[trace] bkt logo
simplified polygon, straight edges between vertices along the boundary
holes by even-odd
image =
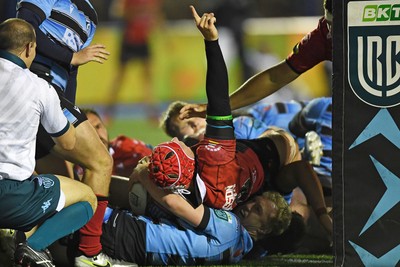
[[[365,6],[363,14],[363,19],[361,19],[365,22],[378,21],[395,21],[400,20],[400,4],[391,5],[389,4],[385,4],[383,5],[369,5]]]
[[[349,35],[348,42],[349,55],[348,62],[348,77],[350,85],[355,94],[363,101],[373,106],[385,108],[400,104],[400,31],[399,26],[370,26],[364,27],[350,27],[348,31]]]

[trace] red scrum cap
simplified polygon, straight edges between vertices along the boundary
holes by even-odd
[[[151,177],[159,187],[166,189],[178,189],[182,188],[185,189],[190,183],[194,175],[195,166],[195,162],[194,158],[189,157],[178,143],[170,141],[161,144],[155,147],[153,150],[149,167]]]

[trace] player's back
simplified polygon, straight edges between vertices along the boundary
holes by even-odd
[[[291,101],[281,102],[277,102],[272,104],[268,104],[262,103],[254,105],[253,107],[249,109],[249,113],[256,119],[260,120],[268,126],[275,126],[283,129],[288,131],[288,124],[293,117],[298,112],[304,107],[306,103],[298,101],[292,100]]]
[[[45,89],[50,87],[44,80],[39,78],[27,69],[25,63],[20,59],[8,53],[1,53],[0,58],[0,105],[2,108],[0,115],[0,169],[4,172],[9,173],[10,178],[29,177],[33,172],[36,135],[44,107],[42,99],[48,99],[48,93]]]

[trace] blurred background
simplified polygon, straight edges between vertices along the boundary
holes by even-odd
[[[192,20],[189,5],[194,5],[200,15],[205,12],[214,12],[217,18],[217,24],[220,34],[220,43],[228,67],[230,90],[234,92],[248,77],[283,60],[302,37],[317,26],[318,20],[323,14],[323,0],[161,0],[90,0],[98,13],[99,23],[93,43],[104,43],[111,55],[108,61],[103,64],[89,63],[79,68],[77,98],[77,106],[96,108],[107,122],[110,138],[123,134],[153,145],[170,139],[158,128],[158,118],[172,101],[179,100],[190,102],[206,102],[205,87],[206,64],[203,40]],[[303,99],[331,95],[331,63],[327,62],[314,67],[288,86],[264,101]],[[125,41],[148,46],[148,55],[130,58],[125,55],[121,61],[121,44]],[[0,0],[1,12],[1,20],[15,16],[16,0]]]

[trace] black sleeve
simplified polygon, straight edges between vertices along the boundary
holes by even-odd
[[[17,17],[25,20],[32,24],[36,32],[37,52],[42,55],[49,58],[54,60],[65,66],[69,66],[72,60],[73,52],[67,48],[50,40],[39,28],[41,24],[46,18],[45,13],[38,7],[30,3],[22,3],[17,12]]]
[[[206,228],[209,222],[210,218],[210,208],[209,208],[206,206],[204,206],[204,212],[203,217],[200,223],[196,228],[196,230],[202,231],[203,230]]]
[[[234,139],[234,134],[231,111],[229,99],[228,74],[224,59],[219,45],[218,40],[214,41],[205,41],[207,63],[206,92],[208,101],[207,112],[207,121],[206,136],[221,139]]]
[[[207,116],[227,116],[231,115],[231,111],[229,102],[229,98],[228,77],[227,70],[222,53],[218,41],[205,41],[207,64],[206,89],[208,103],[207,110]]]

